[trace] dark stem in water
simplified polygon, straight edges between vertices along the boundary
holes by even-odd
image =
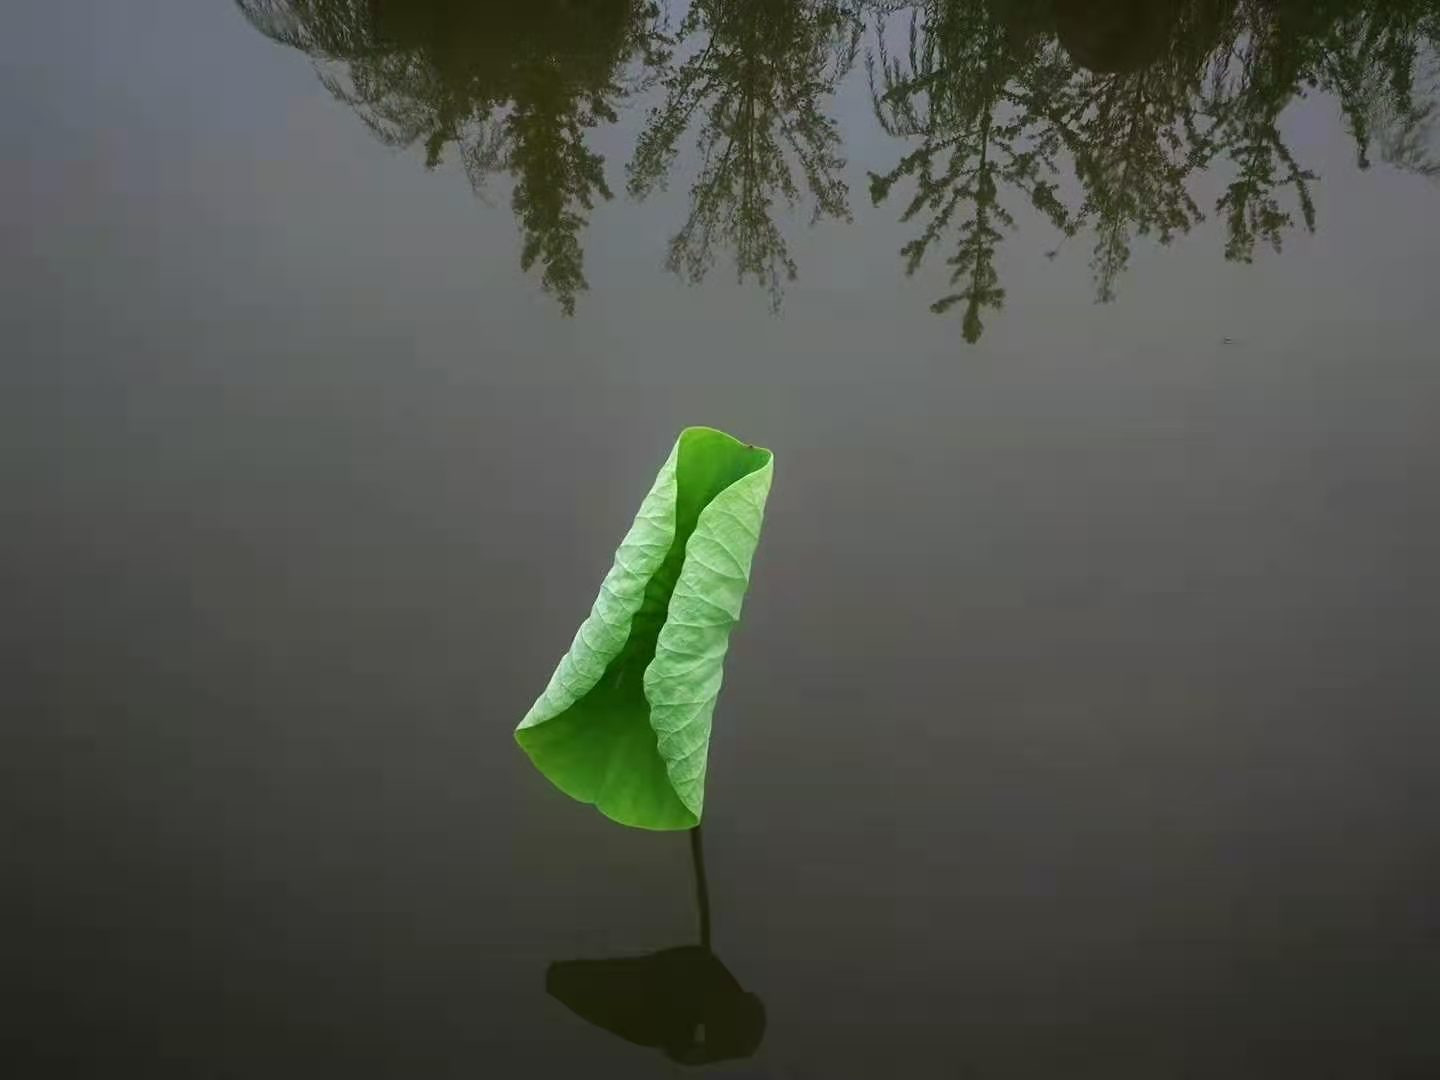
[[[701,828],[697,825],[690,832],[692,861],[694,871],[701,946],[709,952],[711,945],[711,925],[709,895],[705,867]]]

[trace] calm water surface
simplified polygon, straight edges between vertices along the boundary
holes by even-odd
[[[1418,1078],[1440,1075],[1440,425],[1440,64],[1440,7],[1431,0],[942,0],[847,5],[816,0],[541,0],[519,5],[480,0],[19,0],[0,34],[0,752],[7,1076],[191,1078],[675,1077],[698,1043],[738,1054],[711,1075],[774,1078]],[[700,422],[775,448],[776,488],[715,723],[705,833],[713,960],[700,940],[687,838],[620,829],[553,790],[509,735],[565,649],[675,432]],[[688,992],[721,1001],[699,1024],[680,1004]],[[660,959],[603,968],[551,964],[658,954]],[[654,1038],[633,1046],[583,1016]]]

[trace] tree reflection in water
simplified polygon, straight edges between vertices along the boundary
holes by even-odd
[[[1337,99],[1355,143],[1359,167],[1368,167],[1374,147],[1392,165],[1430,176],[1440,173],[1430,149],[1436,106],[1435,60],[1440,34],[1440,1],[1321,0],[924,0],[908,10],[908,49],[894,57],[895,16],[879,23],[870,55],[872,98],[885,130],[917,144],[889,172],[871,175],[871,198],[879,205],[903,179],[915,190],[901,217],[925,223],[922,232],[902,248],[905,269],[912,273],[943,236],[949,236],[952,292],[931,305],[938,312],[963,303],[962,335],[973,343],[983,331],[981,311],[1003,305],[995,251],[1014,221],[1009,205],[1028,200],[1067,237],[1088,230],[1098,299],[1112,300],[1137,235],[1168,243],[1205,218],[1189,184],[1195,174],[1222,161],[1234,177],[1212,207],[1225,224],[1225,258],[1249,263],[1261,242],[1279,252],[1289,229],[1317,227],[1312,185],[1319,179],[1285,144],[1279,119],[1287,106],[1317,87]]]
[[[423,147],[427,167],[454,153],[478,190],[497,171],[513,177],[512,205],[522,236],[520,260],[570,314],[586,284],[583,243],[591,209],[613,195],[604,159],[589,143],[597,126],[614,123],[628,98],[646,105],[625,178],[630,197],[645,201],[680,166],[688,177],[688,210],[668,242],[667,267],[697,284],[723,255],[778,308],[785,286],[798,275],[783,219],[791,205],[803,206],[812,220],[850,220],[843,137],[854,132],[833,114],[835,94],[863,51],[874,118],[903,148],[890,166],[870,173],[869,194],[877,207],[895,199],[901,222],[915,230],[899,251],[905,273],[942,258],[951,284],[931,309],[959,312],[964,340],[979,340],[985,314],[1002,308],[1001,249],[1028,204],[1059,238],[1089,244],[1097,299],[1114,299],[1138,237],[1169,243],[1212,214],[1222,226],[1224,258],[1249,263],[1262,246],[1279,252],[1293,229],[1316,230],[1315,173],[1287,143],[1282,119],[1289,105],[1317,90],[1337,102],[1363,170],[1377,159],[1424,176],[1440,177],[1434,154],[1440,0],[913,0],[691,0],[671,32],[653,0],[546,0],[520,7],[484,0],[235,0],[256,28],[314,58],[328,87],[389,145]],[[1201,203],[1194,180],[1211,168],[1227,177],[1219,196]]]
[[[434,168],[453,146],[477,191],[498,170],[513,176],[512,207],[522,232],[521,268],[540,265],[542,287],[572,314],[577,294],[587,288],[581,236],[595,202],[612,198],[601,156],[586,145],[587,133],[601,123],[615,122],[617,103],[634,89],[624,81],[626,64],[635,57],[650,67],[659,63],[661,41],[654,26],[659,8],[649,0],[541,0],[523,5],[475,0],[236,0],[252,24],[275,40],[302,50],[322,64],[322,78],[335,96],[352,106],[377,137],[391,146],[423,145],[427,167]]]

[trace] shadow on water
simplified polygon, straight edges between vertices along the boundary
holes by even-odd
[[[1027,205],[1054,228],[1055,241],[1087,243],[1098,301],[1115,297],[1138,237],[1169,244],[1212,214],[1222,224],[1224,259],[1249,263],[1261,247],[1281,251],[1287,234],[1317,229],[1314,189],[1321,177],[1288,145],[1280,117],[1291,104],[1318,90],[1342,112],[1361,170],[1378,158],[1399,169],[1440,178],[1436,154],[1440,0],[726,0],[692,0],[673,28],[652,0],[540,0],[531,6],[456,0],[235,0],[258,30],[313,57],[327,86],[388,145],[422,146],[428,167],[457,155],[477,191],[498,171],[513,177],[512,206],[522,235],[521,262],[569,314],[587,285],[582,245],[590,211],[613,196],[605,159],[589,145],[592,133],[631,98],[649,106],[625,171],[627,194],[644,201],[683,163],[690,178],[688,212],[668,242],[667,269],[698,284],[723,256],[777,308],[799,269],[777,218],[779,210],[799,205],[814,222],[851,220],[843,141],[857,124],[877,124],[898,144],[893,166],[869,174],[871,203],[896,207],[902,225],[916,230],[899,251],[907,275],[931,260],[943,261],[951,284],[931,310],[958,313],[964,340],[979,340],[985,313],[1004,306],[998,252]],[[872,115],[837,121],[833,98],[848,73],[862,65],[868,75]],[[1202,202],[1193,181],[1213,168],[1226,180],[1218,196]]]
[[[695,873],[700,943],[633,957],[561,961],[551,964],[546,977],[546,991],[581,1018],[631,1043],[660,1049],[672,1060],[686,1064],[700,1064],[752,1056],[759,1047],[765,1030],[765,1010],[759,998],[745,991],[710,948],[710,912],[701,834],[699,827],[690,830],[692,859]]]
[[[758,997],[745,991],[713,953],[699,946],[682,946],[643,956],[603,960],[556,961],[547,972],[546,991],[583,1019],[631,1043],[661,1049],[670,1059],[689,1065],[753,1056],[763,1036],[766,1015]]]

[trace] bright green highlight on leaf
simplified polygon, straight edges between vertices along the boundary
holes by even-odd
[[[711,428],[691,427],[682,432],[620,546],[591,611],[545,689],[516,730],[516,738],[538,768],[562,790],[624,825],[652,829],[683,829],[695,826],[702,816],[708,745],[730,632],[739,617],[773,474],[773,455]]]

